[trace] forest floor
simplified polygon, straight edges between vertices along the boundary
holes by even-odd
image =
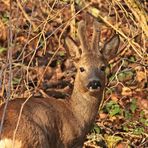
[[[56,98],[64,98],[72,93],[74,78],[76,72],[65,47],[64,40],[65,36],[69,35],[78,42],[77,37],[77,23],[81,20],[85,20],[88,27],[89,38],[91,38],[91,32],[94,19],[98,21],[100,25],[101,34],[100,43],[102,48],[104,43],[112,37],[115,33],[119,34],[121,42],[117,56],[114,60],[110,62],[106,71],[108,81],[103,99],[104,100],[100,107],[96,121],[91,131],[87,137],[84,147],[87,148],[93,148],[97,147],[110,148],[129,148],[144,148],[148,147],[148,33],[146,29],[148,26],[144,22],[148,22],[148,2],[145,0],[137,0],[136,3],[138,7],[130,7],[127,2],[127,0],[116,0],[112,1],[108,0],[84,0],[80,1],[66,0],[18,0],[10,2],[9,0],[1,0],[0,3],[0,92],[1,104],[7,97],[16,98],[20,98],[27,97],[31,94],[44,97],[49,96],[53,96]],[[143,16],[140,20],[139,16]]]

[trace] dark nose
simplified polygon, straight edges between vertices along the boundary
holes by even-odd
[[[99,80],[94,80],[90,81],[88,85],[87,86],[89,90],[89,88],[96,89],[102,86]]]

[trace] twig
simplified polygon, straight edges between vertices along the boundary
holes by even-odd
[[[137,49],[137,45],[138,47],[137,43],[135,43],[132,39],[128,39],[130,38],[128,37],[121,31],[117,28],[115,27],[117,26],[112,25],[101,13],[98,9],[91,6],[89,6],[87,10],[88,12],[89,13],[95,17],[100,19],[106,24],[112,28],[123,37],[127,40],[129,44],[137,54],[139,57],[143,59],[142,53],[138,50]],[[77,5],[78,5],[83,8],[84,7],[88,4],[87,3],[82,1],[76,0]],[[91,4],[90,2],[89,4]],[[141,48],[140,46],[139,48]]]
[[[139,2],[136,0],[124,0],[127,5],[134,15],[142,29],[147,37],[148,37],[148,24],[147,26],[148,20],[148,16],[144,9],[142,7],[140,3],[141,2]]]
[[[8,104],[9,101],[11,97],[11,90],[12,74],[12,38],[13,40],[12,33],[12,21],[11,14],[12,10],[11,12],[12,8],[12,4],[10,1],[10,11],[9,16],[10,14],[9,24],[8,29],[9,27],[8,42],[8,53],[7,58],[9,65],[9,76],[7,90],[6,100],[5,105],[3,111],[1,122],[0,129],[0,137],[2,132],[4,120],[5,117]]]
[[[13,134],[13,141],[12,148],[15,148],[15,144],[14,146],[15,142],[16,132],[17,132],[20,121],[23,109],[28,100],[31,98],[32,94],[24,101],[24,102],[21,106],[21,107],[18,118],[17,122],[16,127]]]
[[[51,33],[50,36],[47,37],[46,39],[47,39],[51,36],[60,28],[66,24],[66,25],[61,33],[59,37],[59,45],[57,49],[51,58],[46,67],[39,81],[38,82],[37,88],[38,87],[42,80],[46,71],[47,71],[48,66],[49,66],[53,59],[55,57],[59,50],[61,46],[60,41],[64,31],[70,23],[76,16],[78,14],[83,10],[87,8],[90,4],[87,5],[78,11],[75,15],[71,17],[71,19],[66,22],[62,24],[57,28],[54,30],[55,31]]]
[[[71,32],[70,33],[72,38],[75,39],[76,35],[76,21],[74,17],[71,22]],[[71,12],[72,16],[74,16],[76,12],[75,7],[75,1],[73,0],[71,0]]]
[[[29,17],[24,10],[19,0],[16,0],[19,7],[23,14],[27,20],[33,27],[34,31],[36,27],[36,26],[30,19]]]

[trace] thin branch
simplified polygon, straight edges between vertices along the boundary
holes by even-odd
[[[7,93],[5,105],[3,111],[1,122],[0,127],[0,137],[2,132],[4,121],[4,119],[5,117],[8,104],[9,101],[11,97],[11,90],[12,74],[12,42],[13,38],[12,35],[13,37],[12,30],[12,20],[11,16],[12,8],[12,4],[10,0],[10,9],[9,18],[10,16],[9,20],[9,24],[8,29],[9,29],[8,40],[8,53],[7,58],[9,65],[9,76],[8,80]]]
[[[19,0],[16,0],[18,5],[18,6],[22,12],[27,21],[32,25],[34,30],[35,30],[36,26],[31,20],[24,10]]]

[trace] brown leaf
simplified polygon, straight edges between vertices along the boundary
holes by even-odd
[[[118,98],[116,94],[112,94],[111,97],[112,100],[116,102],[118,101]]]
[[[107,116],[108,115],[104,113],[100,113],[99,115],[100,119],[105,119]]]
[[[123,87],[122,90],[121,94],[124,96],[132,96],[132,90],[128,87]]]
[[[8,31],[6,27],[2,21],[0,19],[0,30],[1,28],[0,35],[0,39],[1,41],[5,41],[6,40]]]
[[[121,142],[115,147],[118,148],[128,148],[128,144],[126,143]]]
[[[138,71],[137,74],[137,80],[140,82],[144,80],[145,78],[146,80],[146,73],[142,71]]]

